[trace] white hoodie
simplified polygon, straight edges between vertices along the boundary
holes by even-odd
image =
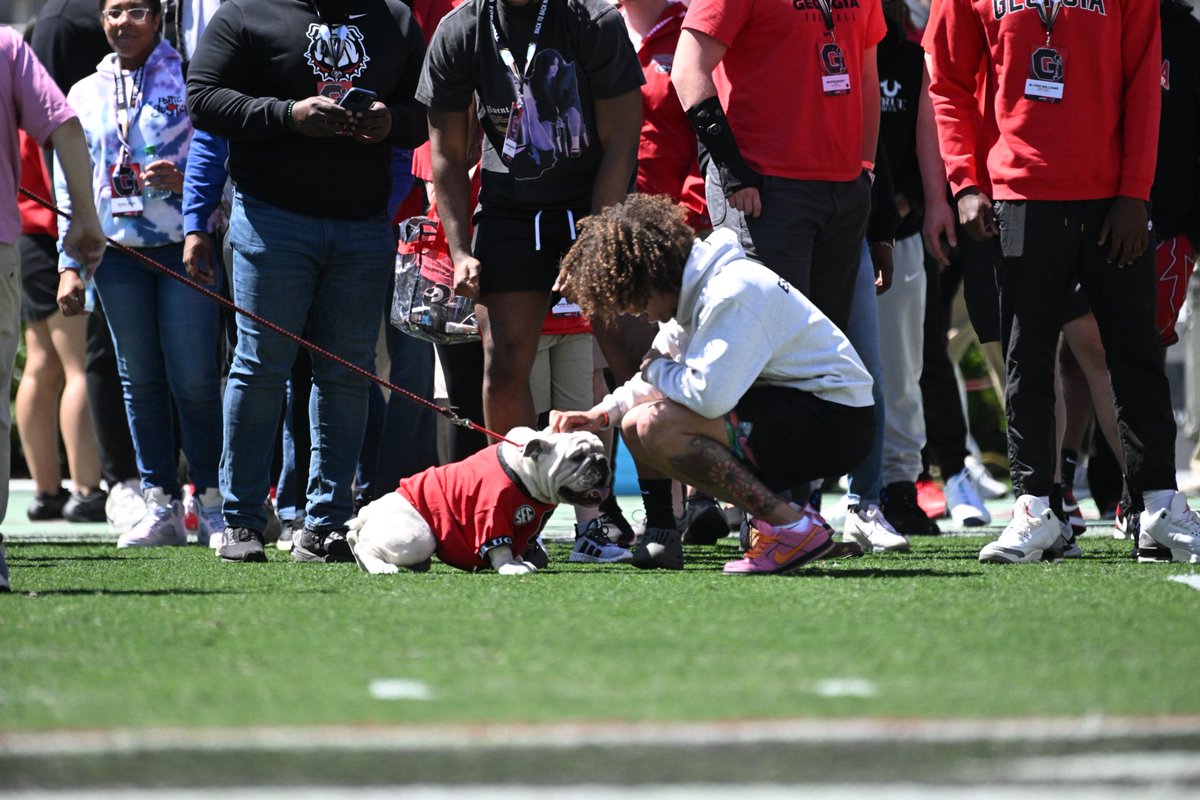
[[[872,379],[844,334],[797,289],[767,268],[747,258],[734,232],[723,229],[694,244],[684,270],[676,318],[661,325],[653,347],[671,358],[654,360],[647,370],[649,382],[639,373],[599,403],[614,426],[635,405],[666,397],[707,418],[714,419],[730,413],[751,386],[782,386],[795,388],[834,403],[855,407],[872,406]]]

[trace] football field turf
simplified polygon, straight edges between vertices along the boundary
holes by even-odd
[[[226,565],[202,547],[117,552],[109,542],[60,543],[107,536],[100,525],[73,534],[6,523],[14,593],[0,598],[0,792],[29,788],[456,784],[822,783],[923,782],[939,785],[1022,782],[1010,759],[1105,757],[1105,766],[1078,767],[1099,787],[1132,785],[1186,793],[1200,788],[1200,570],[1185,564],[1137,565],[1098,522],[1079,561],[1030,565],[980,565],[975,557],[986,535],[915,539],[913,553],[821,562],[791,577],[726,577],[720,564],[739,555],[735,539],[687,550],[684,572],[642,572],[626,565],[569,564],[568,508],[554,522],[550,567],[533,576],[466,575],[437,564],[425,575],[367,576],[351,565],[295,564],[271,547],[267,564]]]

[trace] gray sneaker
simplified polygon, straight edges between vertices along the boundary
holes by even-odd
[[[0,533],[0,592],[7,592],[11,591],[8,577],[9,573],[5,555],[3,535]]]
[[[266,558],[260,532],[244,527],[227,527],[224,532],[218,554],[221,559],[228,562],[266,562]]]
[[[350,563],[356,560],[346,537],[347,530],[344,526],[323,531],[316,531],[306,528],[293,535],[292,557],[296,562],[319,563]]]
[[[684,566],[681,534],[674,528],[647,528],[641,540],[640,545],[633,553],[630,563],[634,566],[643,569],[652,569],[656,568],[682,570]]]

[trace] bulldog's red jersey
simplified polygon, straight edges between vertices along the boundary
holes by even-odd
[[[438,541],[436,553],[440,561],[462,570],[476,571],[491,567],[485,554],[494,547],[508,544],[516,555],[523,554],[529,541],[540,532],[556,506],[535,500],[504,462],[497,443],[460,462],[432,468],[402,480],[397,490],[414,506],[429,525]]]

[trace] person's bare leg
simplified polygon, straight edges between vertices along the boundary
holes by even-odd
[[[24,371],[17,390],[15,408],[17,425],[24,455],[38,494],[57,495],[61,489],[61,474],[58,451],[58,398],[64,382],[63,370],[53,346],[48,321],[27,322],[25,333],[26,359]]]
[[[1104,349],[1097,324],[1092,313],[1065,324],[1063,331],[1065,340],[1086,379],[1086,383],[1096,415],[1097,423],[1107,442],[1123,464],[1123,450],[1119,437],[1115,404]]]
[[[636,406],[622,420],[621,432],[634,457],[670,476],[735,505],[776,528],[801,520],[802,515],[784,499],[772,491],[725,447],[726,431],[724,419],[706,419],[668,399]]]
[[[86,374],[86,316],[65,317],[56,313],[49,318],[50,333],[55,351],[62,366],[65,382],[59,405],[59,425],[65,446],[70,474],[76,492],[86,496],[99,486],[101,477],[98,449],[88,402]]]
[[[531,369],[535,359],[542,325],[549,306],[550,293],[541,291],[514,291],[488,294],[480,299],[477,310],[484,352],[483,404],[486,427],[502,437],[514,426],[536,426],[537,416],[529,383]]]

